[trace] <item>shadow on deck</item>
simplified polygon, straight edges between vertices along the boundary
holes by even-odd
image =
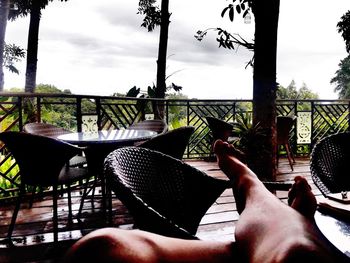
[[[52,223],[52,199],[48,196],[35,202],[32,209],[28,209],[28,202],[23,202],[18,217],[13,235],[14,246],[8,246],[7,241],[5,238],[13,209],[13,204],[3,204],[0,209],[0,262],[34,262],[43,261],[48,262],[53,258],[61,256],[68,247],[79,238],[96,229],[108,226],[106,218],[101,209],[101,197],[97,195],[94,199],[88,197],[85,202],[81,220],[74,219],[70,226],[66,220],[60,220],[68,218],[67,198],[60,198],[59,202],[59,226],[60,230],[59,237],[59,245],[53,246]],[[200,239],[207,240],[234,240],[234,235],[235,223],[238,219],[239,215],[236,209],[236,204],[231,190],[226,190],[218,199],[215,204],[211,207],[201,221],[197,234]],[[293,173],[290,169],[287,159],[281,159],[278,168],[277,181],[283,181],[292,182],[294,177],[298,175],[306,177],[311,185],[315,194],[320,196],[320,193],[313,184],[310,176],[309,159],[297,159]],[[133,229],[133,220],[127,210],[119,200],[115,198],[113,200],[113,221],[112,226],[127,229]],[[186,161],[191,165],[205,172],[210,176],[225,178],[225,175],[218,169],[216,162],[206,162],[205,161]],[[72,207],[74,217],[78,212],[81,192],[77,191],[72,194]],[[277,191],[276,195],[285,203],[287,199],[287,191]]]

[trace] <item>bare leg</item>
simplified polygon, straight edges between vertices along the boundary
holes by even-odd
[[[134,230],[123,230],[115,228],[104,228],[90,233],[75,243],[64,258],[63,262],[111,262],[116,263],[121,262],[126,263],[130,262],[134,263],[173,262],[196,262],[200,263],[231,262],[231,263],[238,262],[237,257],[233,255],[234,251],[234,244],[230,242],[216,242],[193,240],[185,240],[166,237],[144,231]]]
[[[241,216],[236,226],[236,237],[237,243],[182,240],[169,238],[146,232],[134,230],[130,231],[108,228],[95,231],[86,236],[73,245],[65,258],[64,262],[176,262],[259,262],[341,262],[332,253],[332,248],[324,239],[310,219],[315,211],[314,197],[308,188],[306,180],[298,177],[289,195],[292,208],[285,205],[267,190],[256,176],[242,163],[231,155],[236,152],[225,143],[219,142],[215,145],[215,151],[218,157],[218,161],[221,168],[231,180]]]
[[[237,250],[247,257],[243,261],[252,262],[341,262],[336,257],[332,246],[319,231],[313,222],[308,219],[309,215],[304,216],[296,210],[284,204],[265,188],[262,183],[251,170],[236,158],[232,156],[232,149],[230,145],[218,140],[214,146],[214,150],[218,158],[218,164],[228,177],[232,183],[238,209],[241,214],[236,226],[236,231],[235,235],[237,244]],[[299,202],[302,198],[296,196],[303,191],[295,191],[304,181],[296,179],[298,186],[291,193],[292,206],[303,211]]]

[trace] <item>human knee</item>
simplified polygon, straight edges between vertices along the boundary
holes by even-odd
[[[83,261],[92,262],[107,262],[107,258],[110,251],[116,244],[117,238],[110,233],[115,231],[114,230],[110,231],[109,229],[101,229],[88,234],[76,242],[69,250],[63,260],[63,262],[79,262]]]
[[[130,230],[124,230],[113,228],[104,228],[90,233],[75,243],[67,254],[67,256],[64,262],[78,262],[86,260],[89,262],[111,262],[116,263],[121,262],[125,263],[144,262],[152,263],[158,261],[159,252],[155,242],[151,239],[154,237],[144,231]]]

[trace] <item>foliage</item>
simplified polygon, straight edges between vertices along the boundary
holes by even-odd
[[[237,46],[241,46],[240,45],[245,47],[249,50],[253,51],[254,49],[254,44],[249,42],[244,39],[238,34],[232,34],[225,30],[221,28],[208,28],[208,29],[201,31],[203,30],[198,30],[195,36],[195,37],[198,41],[202,41],[205,36],[207,35],[208,31],[212,30],[216,31],[218,36],[216,40],[219,42],[219,47],[221,47],[234,50],[236,45]]]
[[[47,98],[42,106],[41,113],[41,117],[43,121],[54,124],[58,126],[63,127],[69,129],[75,129],[76,127],[75,114],[76,116],[75,105],[68,105],[68,99],[62,99],[63,104],[59,104],[51,103],[57,101],[56,99]],[[44,84],[40,84],[36,86],[36,93],[51,93],[68,94],[72,93],[68,90],[63,91],[52,85]]]
[[[70,104],[68,99],[61,99],[62,104],[57,104],[57,99],[51,98],[46,98],[42,101],[41,110],[41,118],[43,122],[51,123],[68,129],[76,129],[76,116],[75,106]],[[53,85],[44,84],[40,84],[36,86],[36,92],[40,93],[71,94],[70,90],[63,91],[59,89]],[[24,119],[24,123],[32,121],[35,121],[35,114],[36,108],[35,101],[29,99],[25,102],[27,111],[23,117]],[[23,90],[15,89],[11,89],[12,92],[23,92]],[[82,103],[82,109],[86,108],[84,103]],[[14,113],[13,118],[16,118],[17,113]]]
[[[239,138],[233,143],[236,148],[244,154],[246,163],[253,171],[257,172],[260,165],[259,160],[261,155],[266,154],[267,150],[262,142],[266,139],[267,135],[266,131],[261,126],[259,123],[253,124],[252,118],[251,114],[238,113],[236,117],[236,122],[234,126],[233,131]]]
[[[169,19],[171,15],[169,12],[169,0],[161,0],[161,8],[155,6],[156,0],[139,0],[139,13],[145,14],[144,22],[143,22],[142,26],[148,28],[148,31],[152,31],[158,24],[160,26],[159,41],[158,50],[156,87],[154,87],[154,94],[156,98],[165,98],[166,88],[166,71],[167,55],[168,37],[168,33],[170,21]],[[154,102],[152,106],[154,115],[156,119],[164,119],[164,105],[161,103],[156,103]]]
[[[251,114],[243,113],[239,113],[236,117],[236,121],[233,128],[233,133],[237,135],[238,137],[234,144],[243,152],[247,155],[251,155],[255,153],[259,153],[261,149],[260,150],[259,142],[260,138],[265,136],[262,128],[259,124],[253,125],[252,118]]]
[[[155,5],[156,1],[157,0],[140,0],[137,14],[139,14],[144,15],[143,24],[142,22],[141,26],[146,28],[149,32],[153,31],[156,26],[160,26],[161,22],[161,11],[158,6]]]
[[[11,8],[9,14],[9,19],[13,21],[19,17],[24,17],[30,14],[32,6],[35,4],[38,4],[40,9],[45,9],[45,7],[51,2],[54,0],[35,0],[35,2],[32,0],[12,0],[12,4],[17,7],[15,8]],[[68,0],[59,0],[62,2],[66,2]]]
[[[15,160],[13,158],[9,157],[7,160],[2,163],[1,164],[0,169],[0,173],[2,174],[6,174],[6,177],[11,179],[15,178],[18,173],[19,173],[19,169],[18,165],[14,165]],[[12,184],[12,182],[8,180],[3,176],[0,176],[0,188],[3,189],[7,189],[16,188],[16,186]],[[1,154],[0,156],[1,162],[5,157],[5,156]],[[4,193],[0,195],[0,197],[4,197],[8,195]],[[15,182],[19,184],[18,180]]]
[[[339,99],[350,99],[350,55],[345,58],[338,64],[339,68],[335,73],[335,77],[332,78],[330,82],[336,84],[334,91],[339,93]],[[350,54],[350,10],[343,15],[337,25],[338,33],[341,33],[346,45],[346,51]]]
[[[137,86],[132,87],[126,94],[126,97],[137,97],[139,96],[141,98],[156,98],[155,94],[155,90],[156,88],[154,84],[153,83],[153,87],[149,86],[147,88],[147,94],[141,91],[141,89],[136,87]],[[172,84],[166,87],[166,92],[173,90],[177,92],[181,91],[182,89],[182,87],[177,85],[173,83],[170,83]]]
[[[172,129],[188,125],[187,124],[187,107],[180,103],[180,105],[174,104],[176,103],[170,103],[168,109],[168,120],[167,120]],[[170,100],[175,100],[188,99],[188,97],[187,96],[182,94],[183,93],[169,93],[166,98]]]
[[[229,18],[231,22],[234,20],[234,13],[236,12],[239,14],[243,13],[242,14],[243,18],[244,18],[252,12],[252,5],[253,1],[251,0],[237,0],[238,4],[233,4],[237,1],[236,0],[232,0],[232,4],[229,4],[227,7],[222,10],[221,17],[225,17],[224,16],[228,10],[228,12]]]
[[[19,72],[15,65],[16,62],[20,62],[25,56],[25,51],[21,47],[17,46],[14,44],[5,44],[5,46],[3,56],[3,64],[2,66],[6,68],[11,72],[14,73],[19,74]]]
[[[338,31],[339,34],[340,32],[346,44],[346,49],[349,54],[350,52],[350,9],[348,12],[343,15],[337,25]]]
[[[345,58],[339,63],[339,69],[335,72],[335,76],[331,79],[330,83],[332,83],[336,84],[336,86],[334,90],[335,92],[339,92],[338,97],[339,95],[339,99],[350,99],[350,55]]]
[[[217,37],[216,39],[219,44],[219,48],[220,47],[226,48],[232,50],[241,46],[242,46],[251,51],[254,51],[254,43],[248,41],[243,38],[238,34],[233,34],[222,28],[219,27],[215,28],[210,28],[203,30],[198,30],[194,36],[198,41],[202,41],[209,31],[217,31]],[[249,15],[250,17],[253,12],[253,0],[231,0],[232,2],[223,9],[221,13],[221,18],[228,14],[229,19],[232,23],[234,21],[235,13],[241,14],[243,18]],[[254,56],[248,63],[247,65],[253,66]]]
[[[305,83],[303,83],[301,88],[297,89],[296,85],[294,80],[292,80],[290,84],[285,89],[283,86],[279,85],[278,86],[276,94],[277,95],[277,99],[293,99],[297,100],[306,99],[318,99],[318,94],[310,90]]]
[[[154,84],[153,83],[153,87],[149,86],[147,88],[147,92],[142,92],[140,88],[138,88],[135,86],[130,89],[126,94],[126,97],[150,98],[156,98],[156,88]],[[142,111],[145,113],[151,113],[152,111],[151,107],[147,101],[142,100],[138,100],[137,103],[136,108],[137,106],[138,110]],[[166,92],[173,90],[178,93],[183,88],[173,83],[170,86],[166,87]],[[153,114],[155,114],[155,107],[154,102],[152,106],[153,110]],[[167,96],[167,94],[164,95]]]
[[[13,0],[12,3],[18,8],[10,10],[9,15],[9,19],[13,20],[20,16],[25,16],[30,15],[29,29],[28,33],[27,50],[27,58],[25,80],[25,92],[34,93],[36,86],[37,65],[38,55],[38,46],[39,30],[41,15],[41,10],[45,8],[48,4],[54,0]],[[62,2],[68,0],[59,0]]]

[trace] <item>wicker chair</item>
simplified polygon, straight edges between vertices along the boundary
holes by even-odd
[[[137,146],[161,152],[167,155],[169,155],[177,159],[182,159],[182,158],[187,147],[191,136],[195,129],[193,126],[184,126],[186,127],[181,127],[164,133],[152,138],[149,140],[142,143]]]
[[[213,145],[215,141],[219,139],[225,142],[233,142],[236,137],[234,136],[233,129],[233,125],[217,118],[208,116],[205,118],[208,124],[208,126],[211,132],[212,137],[211,141],[211,145],[210,156],[211,157],[214,155],[213,150]]]
[[[294,155],[290,146],[289,140],[290,138],[289,134],[295,122],[296,117],[286,116],[279,116],[278,115],[276,124],[277,134],[277,143],[278,147],[282,146],[285,148],[287,155],[288,160],[292,171],[293,171],[293,163],[295,163]],[[277,164],[278,166],[279,154],[279,150],[278,148],[277,155]]]
[[[57,203],[58,195],[57,186],[66,184],[68,195],[69,221],[72,220],[70,185],[75,182],[90,177],[87,168],[74,168],[66,166],[67,161],[74,156],[80,153],[82,149],[67,143],[52,138],[20,132],[1,132],[0,139],[5,145],[15,159],[20,169],[20,190],[17,201],[8,232],[8,238],[11,239],[21,202],[26,192],[26,186],[43,187],[52,187],[53,203],[53,213],[54,241],[58,242],[58,218]]]
[[[207,115],[206,119],[209,127],[212,133],[213,138],[213,142],[214,142],[219,139],[226,142],[230,140],[228,139],[231,137],[233,137],[233,125],[217,118],[208,116]]]
[[[138,228],[144,230],[167,236],[188,239],[196,239],[195,235],[200,222],[208,209],[223,192],[225,189],[230,187],[228,181],[210,177],[204,173],[179,160],[155,151],[138,147],[124,147],[116,150],[109,154],[105,161],[105,172],[108,183],[112,190],[128,209],[132,215]]]
[[[339,133],[324,138],[315,145],[311,154],[310,166],[312,178],[315,184],[325,196],[331,193],[335,193],[343,191],[350,191],[349,160],[350,162],[350,133]]]
[[[56,139],[60,135],[71,133],[72,132],[68,130],[51,124],[34,122],[35,123],[28,123],[24,125],[23,130],[28,133],[44,136]],[[87,162],[85,157],[81,155],[77,155],[70,159],[69,162],[69,166],[73,167],[77,167],[85,165]]]
[[[165,121],[163,120],[145,120],[135,123],[131,124],[127,129],[141,130],[149,130],[157,132],[159,134],[161,134],[167,131],[168,131],[168,127]]]

